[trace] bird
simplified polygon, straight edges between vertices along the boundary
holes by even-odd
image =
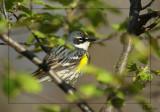
[[[92,37],[91,37],[85,32],[81,30],[76,30],[72,32],[71,32],[65,40],[65,43],[70,45],[75,49],[70,49],[62,45],[58,45],[52,48],[48,54],[44,57],[43,62],[44,63],[48,65],[61,79],[71,86],[74,87],[74,85],[77,80],[82,74],[81,70],[83,66],[85,66],[88,62],[89,57],[88,48],[90,45],[90,43],[95,41],[96,39]],[[51,81],[52,80],[50,76],[45,73],[42,69],[38,68],[33,74],[36,78],[37,77],[39,82]]]

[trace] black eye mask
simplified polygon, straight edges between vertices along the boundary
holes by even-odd
[[[78,45],[87,41],[83,38],[75,38],[73,41],[74,44],[78,44]]]

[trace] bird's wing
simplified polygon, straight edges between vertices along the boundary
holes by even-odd
[[[48,64],[51,68],[53,70],[56,72],[59,71],[66,69],[71,70],[74,68],[76,68],[76,65],[77,67],[79,63],[81,59],[82,59],[85,52],[84,51],[72,50],[66,48],[62,46],[58,46],[54,48],[53,48],[50,53],[51,54],[46,55],[46,56],[43,61],[44,63]],[[46,76],[47,76],[43,71],[43,70],[39,68],[40,69],[38,69],[32,74],[35,76],[39,79],[44,78]]]

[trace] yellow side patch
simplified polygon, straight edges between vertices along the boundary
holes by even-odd
[[[88,36],[87,32],[84,32],[86,36],[87,34]]]
[[[85,53],[79,64],[76,70],[76,71],[80,72],[81,68],[87,64],[88,60],[88,58],[86,54]]]

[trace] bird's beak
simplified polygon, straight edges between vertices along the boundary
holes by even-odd
[[[96,38],[91,37],[87,37],[86,40],[90,42],[92,42],[96,41]]]
[[[89,38],[88,41],[91,42],[93,42],[97,40],[94,38]]]

